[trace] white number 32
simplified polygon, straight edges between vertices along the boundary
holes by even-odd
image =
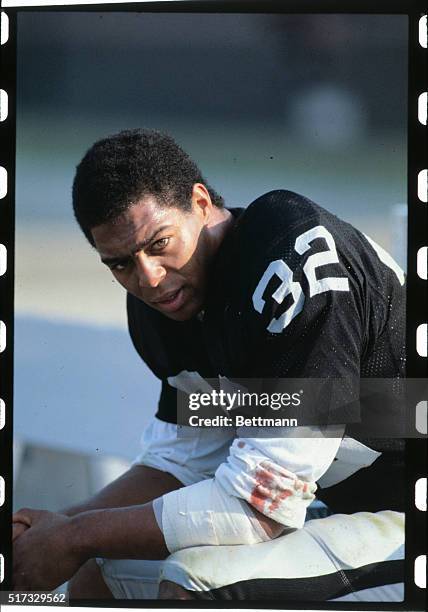
[[[309,297],[328,291],[349,291],[349,283],[347,277],[329,277],[320,279],[316,279],[316,269],[325,265],[339,263],[335,242],[330,232],[323,226],[319,225],[305,232],[296,238],[294,247],[296,252],[303,256],[311,247],[311,243],[318,238],[323,238],[328,246],[327,250],[310,255],[303,267],[303,271],[308,281],[309,289]],[[271,279],[275,276],[279,277],[282,282],[271,297],[279,304],[283,302],[287,295],[291,294],[293,299],[292,303],[280,317],[272,319],[267,329],[272,333],[281,333],[298,314],[302,311],[305,299],[300,283],[293,280],[293,272],[283,260],[276,260],[269,264],[258,284],[253,295],[253,304],[256,311],[262,313],[265,303],[263,295]]]

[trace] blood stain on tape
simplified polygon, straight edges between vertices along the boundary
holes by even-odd
[[[254,506],[259,511],[266,514],[275,511],[286,498],[293,495],[293,491],[289,489],[284,489],[280,481],[284,476],[274,470],[266,468],[266,464],[262,463],[257,469],[255,474],[256,484],[252,491],[250,499],[250,504]],[[269,506],[266,508],[266,503]]]

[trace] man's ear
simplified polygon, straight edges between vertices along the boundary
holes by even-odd
[[[192,207],[200,213],[203,217],[206,225],[209,221],[213,207],[212,201],[209,193],[205,185],[201,183],[194,183],[192,191]]]

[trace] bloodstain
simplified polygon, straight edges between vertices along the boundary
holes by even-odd
[[[250,503],[258,510],[263,513],[272,512],[276,510],[280,505],[282,501],[293,494],[289,489],[284,489],[281,485],[280,481],[285,476],[272,468],[269,470],[261,465],[256,471],[256,483],[251,494]],[[266,512],[265,507],[266,502],[269,504]]]
[[[307,493],[308,491],[308,483],[304,482],[297,478],[296,479],[294,483],[294,489],[297,491],[302,491],[303,493]]]
[[[238,447],[241,448],[241,449],[245,447],[245,443],[241,441],[239,442],[238,443]]]
[[[268,511],[271,512],[275,511],[280,505],[283,500],[292,495],[292,492],[288,490],[285,490],[275,496],[272,502],[269,506]]]

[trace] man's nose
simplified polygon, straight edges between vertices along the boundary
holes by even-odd
[[[135,255],[139,286],[142,288],[156,288],[165,277],[166,275],[166,269],[154,258],[147,257],[144,253]]]

